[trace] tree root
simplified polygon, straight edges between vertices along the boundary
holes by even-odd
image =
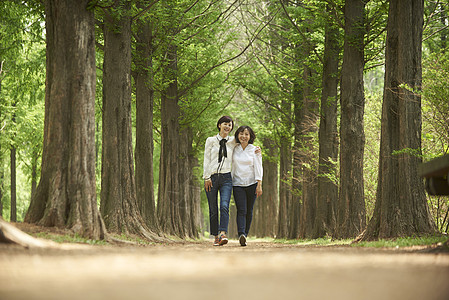
[[[0,243],[11,243],[20,245],[26,248],[41,248],[54,247],[58,244],[54,243],[56,242],[35,238],[20,230],[14,226],[5,221],[0,217]]]

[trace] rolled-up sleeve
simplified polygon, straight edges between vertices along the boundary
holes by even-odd
[[[210,166],[211,164],[211,141],[209,138],[206,140],[205,147],[203,165],[203,179],[209,179],[211,176]]]
[[[255,180],[258,181],[262,181],[263,175],[262,159],[262,155],[260,153],[258,154],[254,153],[254,164]]]

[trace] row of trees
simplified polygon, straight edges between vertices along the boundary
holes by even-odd
[[[285,179],[280,183],[279,222],[277,228],[271,225],[271,235],[290,238],[331,236],[344,238],[357,236],[362,233],[365,239],[411,235],[434,232],[435,228],[429,210],[421,179],[417,174],[417,166],[422,159],[421,130],[421,94],[421,88],[432,80],[422,83],[421,68],[422,48],[429,54],[435,50],[436,57],[445,57],[445,33],[447,29],[446,2],[432,2],[414,1],[394,2],[354,1],[336,2],[302,1],[295,4],[285,1],[270,2],[273,14],[279,9],[285,13],[274,26],[277,36],[269,35],[255,52],[257,59],[254,68],[261,65],[258,77],[272,82],[272,86],[253,83],[252,87],[245,82],[245,88],[263,103],[281,112],[290,120],[295,119],[294,126],[281,127],[282,121],[275,125],[289,132],[278,141],[280,166],[280,176]],[[365,129],[371,137],[376,129],[376,123],[364,124],[366,102],[364,78],[368,72],[379,66],[385,70],[385,81],[382,110],[378,131],[380,147],[377,152],[379,166],[376,178],[377,191],[367,213],[366,176],[366,157],[371,162],[370,153],[365,154]],[[442,147],[429,152],[430,144],[424,143],[425,155],[447,153],[447,130],[432,131],[431,136],[438,139]],[[273,85],[287,89],[283,95],[269,95]],[[447,203],[442,204],[438,198],[438,211],[443,206],[444,223],[447,216]],[[283,164],[290,152],[293,152],[293,166]],[[271,210],[268,203],[259,212],[262,216]],[[294,187],[293,196],[283,193],[290,185]],[[259,224],[260,235],[266,235],[266,226]],[[376,87],[369,92],[368,100],[381,102],[370,94]],[[447,124],[447,113],[439,117]],[[287,108],[282,104],[285,98],[289,99]],[[255,219],[266,223],[269,218],[259,218]],[[291,32],[301,41],[296,44]],[[288,142],[284,142],[287,137],[294,137]],[[442,100],[439,105],[448,106]],[[276,51],[282,55],[272,55]],[[317,142],[309,143],[314,138]]]
[[[363,233],[366,239],[433,233],[436,229],[429,210],[422,182],[415,171],[422,158],[421,119],[432,114],[446,122],[430,119],[425,123],[435,127],[426,131],[427,136],[437,140],[443,146],[430,152],[438,154],[447,150],[449,138],[440,129],[447,125],[447,110],[440,109],[445,100],[432,94],[439,86],[422,89],[422,51],[423,29],[429,30],[424,49],[433,55],[435,64],[444,65],[447,2],[399,1],[217,1],[47,1],[44,6],[39,2],[10,1],[1,8],[8,16],[1,39],[2,77],[2,131],[1,150],[3,167],[5,146],[11,155],[11,171],[16,144],[27,145],[22,151],[31,165],[32,183],[38,179],[38,158],[42,155],[39,186],[33,189],[25,221],[43,225],[65,227],[91,238],[104,238],[108,232],[138,234],[152,240],[160,240],[161,236],[197,237],[204,225],[201,203],[205,204],[200,177],[200,158],[206,136],[214,133],[214,124],[221,114],[233,115],[238,124],[247,123],[256,128],[264,155],[264,194],[257,204],[254,228],[257,235],[285,238],[335,237],[351,238]],[[372,212],[366,209],[365,130],[374,124],[364,124],[366,101],[364,80],[368,70],[380,67],[386,70],[381,120],[378,182]],[[25,111],[29,107],[42,112],[38,105],[43,95],[42,61],[46,57],[45,118],[43,145],[39,145],[39,129],[26,136],[26,143],[20,142],[13,128],[17,121],[18,105]],[[23,69],[13,72],[14,52],[23,47],[33,53],[33,59],[21,63]],[[18,19],[24,31],[10,34]],[[18,85],[12,74],[19,74],[25,83]],[[44,19],[46,48],[44,54],[42,26]],[[440,212],[447,211],[447,203],[442,202]],[[21,97],[13,93],[15,89],[28,96]],[[428,101],[422,111],[422,96]],[[11,191],[10,208],[15,207]]]

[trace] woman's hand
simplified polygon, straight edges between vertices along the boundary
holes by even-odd
[[[211,179],[207,179],[206,181],[205,179],[204,187],[205,185],[205,189],[208,193],[210,191],[212,187],[212,183]]]
[[[256,188],[256,194],[257,196],[261,196],[262,194],[262,184],[259,180]]]

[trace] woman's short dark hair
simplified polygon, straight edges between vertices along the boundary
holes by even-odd
[[[252,144],[256,138],[256,136],[253,130],[248,126],[240,126],[235,133],[235,140],[237,143],[241,143],[240,142],[238,138],[239,133],[244,131],[245,129],[248,130],[249,134],[250,134],[250,138],[248,142],[250,144]]]
[[[219,125],[222,123],[231,123],[232,125],[231,132],[234,127],[234,122],[231,117],[227,116],[223,116],[218,120],[217,125],[218,131],[220,131],[220,129]]]

